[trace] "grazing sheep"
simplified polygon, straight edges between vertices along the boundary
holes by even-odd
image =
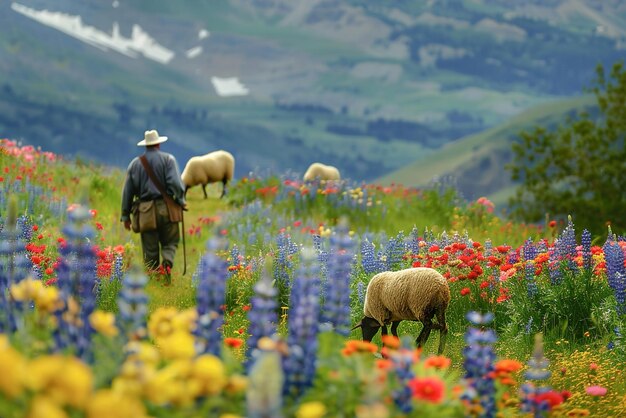
[[[304,181],[311,181],[318,177],[321,180],[340,180],[340,175],[339,171],[336,167],[316,162],[310,165],[304,175]]]
[[[367,288],[364,306],[364,317],[352,330],[361,327],[364,341],[370,341],[382,326],[382,336],[387,334],[387,324],[392,323],[391,331],[393,335],[397,337],[397,327],[402,320],[409,320],[422,322],[423,328],[416,340],[417,347],[423,346],[427,340],[433,328],[440,330],[440,337],[438,353],[442,353],[445,345],[448,328],[445,319],[445,313],[450,301],[450,290],[446,279],[434,269],[422,267],[394,271],[388,271],[377,274],[372,278]],[[432,320],[435,315],[437,319],[436,325]]]
[[[219,150],[200,156],[193,156],[187,163],[182,173],[181,178],[185,188],[185,197],[188,189],[198,184],[202,185],[205,199],[208,197],[206,191],[206,185],[210,183],[221,181],[223,186],[221,197],[225,195],[227,182],[233,178],[235,160],[233,156],[228,152],[223,150]]]

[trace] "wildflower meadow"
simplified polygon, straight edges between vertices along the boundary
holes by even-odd
[[[608,226],[603,236],[593,236],[573,219],[550,219],[539,225],[513,223],[485,197],[468,203],[444,180],[422,190],[349,181],[304,183],[293,174],[250,174],[234,180],[222,200],[216,187],[206,200],[198,187],[189,191],[184,223],[185,246],[179,246],[170,286],[159,271],[146,271],[141,264],[139,235],[125,231],[119,219],[124,171],[78,159],[73,160],[5,139],[0,147],[0,417],[136,418],[141,417],[293,417],[302,418],[347,417],[372,418],[411,417],[626,417],[626,297],[625,238]],[[422,324],[405,320],[399,327],[399,337],[377,335],[372,342],[361,341],[360,329],[352,329],[362,317],[366,286],[375,273],[412,267],[436,268],[448,281],[452,296],[446,315],[449,330],[443,355],[436,355],[440,331],[434,330],[423,348],[414,346]]]

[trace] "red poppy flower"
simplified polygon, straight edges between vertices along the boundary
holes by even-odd
[[[429,377],[425,378],[415,378],[408,382],[408,386],[411,390],[414,398],[433,403],[440,403],[444,397],[444,383],[439,378],[433,377]]]
[[[240,347],[243,343],[243,339],[228,337],[224,339],[225,344],[230,347],[232,348],[236,348]]]

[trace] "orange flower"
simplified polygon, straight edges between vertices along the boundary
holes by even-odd
[[[391,349],[396,349],[400,347],[400,341],[398,337],[392,335],[386,334],[388,335],[383,335],[381,338],[383,343],[385,347],[387,347]]]
[[[376,362],[376,367],[381,370],[389,370],[393,368],[393,361],[392,361],[388,359],[378,359]]]
[[[439,356],[432,356],[426,359],[424,363],[425,367],[428,368],[434,368],[438,369],[443,370],[447,369],[450,365],[451,364],[451,360],[447,357],[438,355]]]
[[[495,370],[497,371],[501,371],[510,373],[519,371],[522,367],[522,363],[516,360],[508,359],[498,361],[495,365]]]
[[[443,400],[444,394],[444,382],[436,377],[429,377],[425,378],[415,378],[408,382],[408,385],[412,392],[412,396],[417,399],[418,399],[433,403],[439,403]]]
[[[348,340],[342,352],[343,356],[349,356],[356,353],[376,353],[378,350],[378,346],[370,342],[357,340]]]
[[[224,343],[228,346],[232,348],[238,348],[243,344],[243,340],[238,338],[228,337],[224,339]]]

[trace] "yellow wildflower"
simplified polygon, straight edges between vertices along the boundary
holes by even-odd
[[[31,361],[28,367],[28,375],[26,379],[27,386],[33,390],[47,395],[61,405],[70,405],[79,408],[83,406],[91,393],[93,381],[93,377],[90,368],[76,358],[57,355],[43,356]]]
[[[107,389],[97,391],[92,397],[87,404],[86,411],[87,418],[141,418],[146,417],[146,409],[144,405],[139,399]]]
[[[59,296],[59,292],[58,288],[54,287],[42,287],[38,293],[35,296],[34,302],[37,309],[41,311],[49,312],[53,312],[61,308],[63,303]]]
[[[173,331],[172,324],[172,319],[177,315],[177,310],[172,307],[160,307],[150,317],[148,324],[149,333],[152,338],[156,339],[170,335]]]
[[[174,400],[180,400],[183,395],[180,391],[184,391],[183,381],[187,379],[192,370],[192,366],[190,362],[185,360],[178,360],[157,371],[148,378],[145,387],[145,393],[147,398],[154,403],[158,405],[165,404]]]
[[[247,388],[248,384],[248,380],[245,376],[239,375],[234,375],[229,378],[226,386],[225,391],[232,394],[244,392]]]
[[[189,332],[181,331],[176,331],[168,336],[160,338],[157,341],[161,354],[164,359],[190,359],[195,356],[195,341],[193,336]]]
[[[325,406],[322,402],[316,401],[302,403],[296,412],[296,418],[320,418],[325,415],[327,411]]]
[[[202,392],[211,395],[217,394],[224,388],[227,383],[227,379],[224,365],[218,357],[208,354],[198,356],[194,362],[192,370],[192,376],[198,379],[202,385]]]
[[[58,405],[52,400],[47,397],[43,396],[35,396],[31,402],[28,413],[27,418],[39,418],[43,417],[50,418],[68,418],[67,413]]]
[[[14,300],[21,302],[25,302],[34,300],[35,295],[43,288],[43,283],[39,280],[35,280],[31,278],[27,278],[13,285],[12,285],[10,289],[10,293]]]
[[[126,345],[125,349],[127,353],[127,360],[133,360],[138,361],[146,364],[155,366],[159,363],[160,359],[160,355],[158,349],[153,345],[147,342],[131,341]]]
[[[197,312],[195,308],[191,308],[180,312],[172,318],[171,325],[172,323],[172,328],[176,331],[185,331],[190,332],[195,329],[195,323],[197,319]]]
[[[26,375],[26,361],[17,350],[13,349],[9,344],[8,339],[5,335],[0,335],[0,392],[11,398],[19,396],[23,390],[23,381]]]
[[[106,336],[110,337],[114,336],[118,334],[118,330],[115,325],[115,316],[113,313],[100,310],[95,310],[89,317],[89,322],[94,329],[98,332]]]

